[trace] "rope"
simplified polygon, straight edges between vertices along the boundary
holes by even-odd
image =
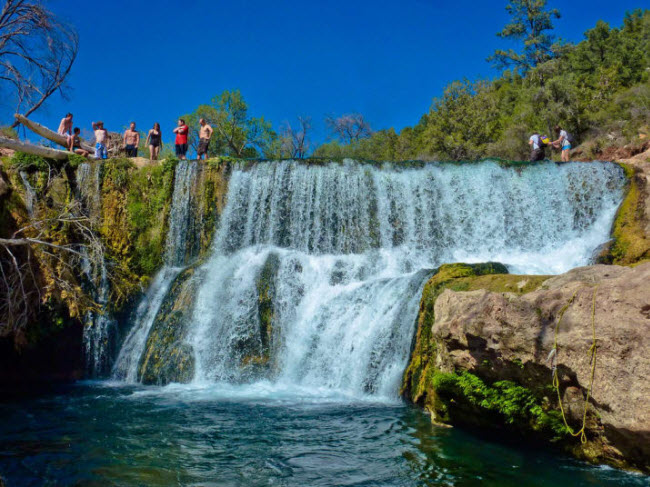
[[[596,285],[593,292],[592,305],[592,317],[591,321],[592,327],[592,344],[587,353],[590,357],[591,369],[589,386],[587,390],[587,395],[585,400],[582,426],[579,431],[574,431],[568,424],[563,406],[560,390],[560,381],[555,361],[557,354],[557,340],[559,328],[564,314],[575,299],[578,292],[577,290],[566,304],[560,311],[558,315],[558,320],[555,327],[554,342],[554,346],[548,357],[553,357],[553,385],[557,392],[558,396],[558,400],[563,421],[569,433],[574,437],[580,436],[581,441],[584,445],[587,441],[585,429],[589,402],[591,396],[595,373],[596,364],[597,342],[595,327],[595,320],[596,298],[598,287]]]

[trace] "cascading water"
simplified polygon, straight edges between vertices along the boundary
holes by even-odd
[[[35,191],[30,183],[27,175],[25,171],[20,171],[19,174],[23,183],[25,190],[25,205],[27,210],[30,217],[34,217],[34,207],[37,201],[37,196]]]
[[[182,269],[182,266],[186,265],[196,256],[193,250],[191,230],[194,230],[192,206],[194,205],[193,189],[196,183],[198,171],[198,162],[182,161],[177,164],[175,171],[174,186],[164,260],[164,266],[154,279],[148,291],[136,310],[135,324],[131,329],[124,342],[113,368],[113,378],[135,383],[138,379],[138,366],[146,341],[159,309],[173,281]]]
[[[286,161],[235,167],[230,178],[227,201],[210,260],[203,265],[186,342],[192,346],[196,361],[194,382],[247,382],[269,377],[277,387],[296,387],[312,390],[332,390],[348,395],[397,396],[399,380],[407,363],[422,286],[435,267],[448,262],[501,261],[517,273],[558,273],[587,263],[594,248],[607,239],[616,209],[621,200],[624,180],[620,167],[610,164],[546,164],[507,169],[491,161],[478,164],[429,164],[411,168],[388,165],[382,168],[351,162],[313,166]],[[143,348],[129,351],[139,359]]]
[[[116,322],[106,310],[110,292],[110,288],[103,249],[98,246],[91,248],[85,248],[81,249],[82,257],[82,271],[86,279],[86,283],[90,288],[90,293],[98,307],[98,311],[89,311],[85,317],[85,323],[83,335],[84,355],[87,376],[92,378],[104,376],[110,371],[111,359],[115,344],[115,332]],[[79,166],[77,173],[77,185],[80,197],[88,217],[93,225],[98,225],[101,218],[101,165],[97,163],[84,163]]]

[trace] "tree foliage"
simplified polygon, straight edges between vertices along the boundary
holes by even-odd
[[[516,70],[504,72],[502,76],[492,81],[455,81],[448,86],[441,97],[434,99],[431,108],[414,127],[406,127],[398,134],[392,129],[375,132],[368,138],[348,143],[330,142],[316,149],[315,155],[322,157],[352,157],[378,160],[441,159],[466,160],[489,156],[520,160],[528,157],[528,138],[532,132],[551,133],[553,126],[559,124],[581,142],[587,141],[595,147],[602,145],[600,141],[623,145],[637,139],[640,133],[647,133],[650,123],[650,10],[638,10],[626,14],[622,27],[613,28],[603,21],[585,33],[584,40],[576,45],[565,45],[533,66],[525,73]]]
[[[214,128],[214,134],[210,146],[210,152],[237,157],[256,157],[267,152],[277,136],[272,129],[272,124],[263,117],[257,118],[249,116],[249,107],[239,90],[230,91],[226,90],[213,98],[210,104],[199,105],[192,113],[184,117],[190,128],[190,144],[194,146],[198,145],[198,133],[199,121],[202,117]]]
[[[487,60],[494,63],[495,67],[501,69],[512,67],[525,73],[538,65],[554,57],[553,36],[549,33],[553,28],[552,19],[560,19],[560,12],[556,9],[547,9],[547,0],[513,0],[505,7],[512,20],[497,35],[502,38],[516,41],[523,44],[523,52],[517,52],[512,49],[506,51],[498,50]]]

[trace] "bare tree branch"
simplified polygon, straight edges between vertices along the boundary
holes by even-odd
[[[369,123],[365,119],[363,115],[356,113],[343,115],[337,118],[331,117],[326,117],[325,121],[330,130],[332,135],[340,139],[342,143],[346,144],[355,143],[362,139],[369,138],[372,134],[372,130]]]
[[[43,105],[45,101],[57,91],[64,95],[65,82],[75,61],[78,51],[78,35],[72,27],[61,22],[37,0],[5,0],[0,16],[0,79],[3,83],[0,87],[6,90],[5,99],[15,101],[17,111],[23,111],[28,116]],[[12,126],[18,126],[17,120]]]

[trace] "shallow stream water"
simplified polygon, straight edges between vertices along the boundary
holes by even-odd
[[[141,387],[99,382],[80,384],[34,395],[0,403],[0,472],[9,487],[74,486],[423,486],[435,485],[554,486],[648,486],[648,477],[589,465],[524,444],[501,444],[454,429],[433,427],[426,413],[397,401],[380,401],[332,395],[331,391],[304,390],[263,383],[246,386],[195,386]]]

